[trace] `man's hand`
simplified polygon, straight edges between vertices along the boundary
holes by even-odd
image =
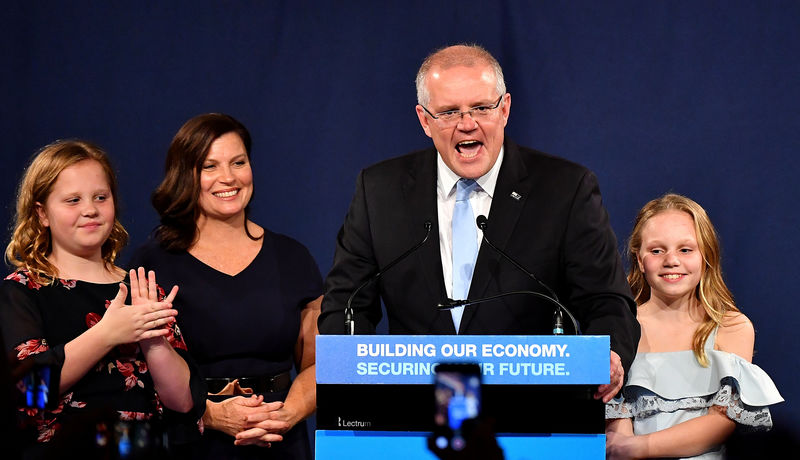
[[[605,403],[611,400],[618,392],[622,387],[624,379],[624,370],[622,366],[620,357],[614,351],[610,351],[610,383],[601,385],[599,386],[597,391],[594,395],[594,399],[601,399]]]

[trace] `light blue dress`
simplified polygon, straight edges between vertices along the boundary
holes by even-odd
[[[727,416],[739,424],[752,429],[770,430],[772,422],[767,406],[784,401],[775,385],[767,374],[759,367],[734,354],[713,349],[717,332],[716,328],[706,342],[705,349],[710,363],[709,367],[702,367],[697,361],[692,350],[654,353],[637,353],[630,369],[628,382],[622,392],[622,396],[609,402],[606,406],[606,419],[632,418],[634,434],[641,435],[661,430],[708,413],[708,408],[713,405],[725,407]],[[724,459],[723,446],[716,446],[711,450],[691,459]]]

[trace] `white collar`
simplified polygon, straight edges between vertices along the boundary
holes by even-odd
[[[446,197],[453,192],[456,182],[462,178],[452,171],[443,161],[441,154],[437,150],[437,178],[438,192],[441,197]],[[491,199],[494,193],[499,172],[504,156],[504,145],[501,149],[495,162],[491,169],[484,175],[476,179],[476,181],[483,191],[487,193]]]

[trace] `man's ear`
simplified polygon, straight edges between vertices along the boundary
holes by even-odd
[[[49,227],[49,220],[42,204],[38,202],[36,202],[35,207],[39,220],[42,226],[47,227]]]
[[[419,103],[416,107],[416,112],[421,126],[423,130],[428,137],[432,137],[431,132],[430,125],[430,121],[426,115],[425,111]]]
[[[505,100],[503,103],[502,110],[503,124],[504,128],[507,124],[510,114],[511,101],[511,97],[510,93],[507,93],[503,96]]]

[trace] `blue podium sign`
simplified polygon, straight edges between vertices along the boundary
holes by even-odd
[[[315,444],[316,458],[320,460],[373,460],[377,459],[388,460],[437,460],[436,456],[427,449],[427,432],[376,432],[340,431],[317,431]],[[498,435],[496,439],[501,449],[505,460],[601,460],[605,458],[605,436],[601,434],[553,434],[544,436]]]
[[[610,341],[609,336],[557,336],[347,335],[321,335],[316,338],[317,409],[316,458],[384,459],[436,458],[428,451],[427,440],[434,427],[434,370],[437,363],[478,363],[482,372],[481,414],[495,421],[496,439],[507,460],[520,460],[530,458],[553,459],[601,459],[605,457],[604,404],[592,397],[599,384],[609,383]]]
[[[600,384],[609,382],[609,336],[448,336],[412,335],[368,336],[322,335],[317,337],[316,371],[318,384],[431,384],[436,363],[471,362],[480,364],[484,384],[521,385],[561,385]]]

